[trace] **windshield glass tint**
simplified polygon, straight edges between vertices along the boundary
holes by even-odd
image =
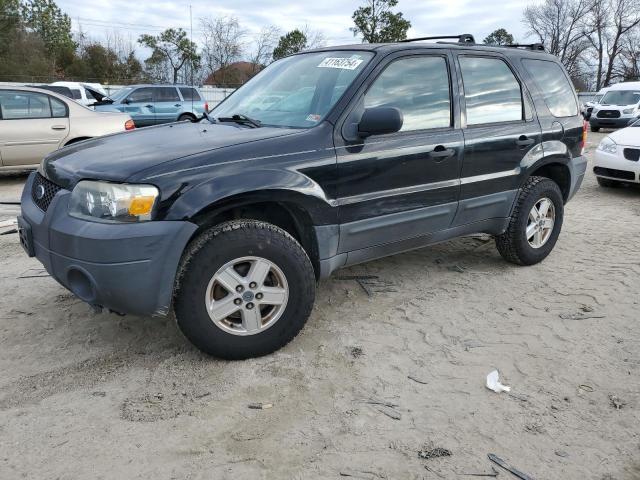
[[[630,105],[637,104],[640,100],[640,91],[627,90],[629,91],[613,91],[606,93],[602,99],[601,104],[608,105]]]
[[[236,114],[245,115],[261,122],[265,125],[299,127],[312,127],[321,121],[374,55],[368,52],[340,51],[331,51],[296,55],[282,59],[270,65],[211,112],[214,117],[230,117]]]

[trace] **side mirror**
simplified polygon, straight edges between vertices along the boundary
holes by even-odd
[[[387,134],[397,132],[402,128],[403,122],[403,117],[402,113],[399,109],[392,107],[373,107],[365,110],[358,126],[358,133],[361,138],[365,138],[372,135]]]
[[[120,102],[123,104],[129,104],[130,102],[130,100],[128,99],[124,99]]]

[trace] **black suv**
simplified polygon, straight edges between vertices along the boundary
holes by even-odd
[[[462,35],[458,42],[373,44],[325,48],[294,55],[273,63],[196,123],[175,123],[81,142],[52,153],[28,179],[22,198],[19,237],[29,255],[37,257],[55,279],[87,303],[122,313],[166,316],[173,306],[179,327],[200,350],[223,358],[243,358],[267,354],[283,346],[301,330],[312,310],[317,280],[342,267],[478,232],[495,235],[497,248],[505,260],[525,266],[542,261],[554,247],[562,226],[564,204],[575,194],[584,176],[586,161],[582,154],[586,134],[573,87],[560,62],[537,45],[501,47],[474,44],[472,36]]]

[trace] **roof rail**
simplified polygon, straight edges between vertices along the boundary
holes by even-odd
[[[525,48],[533,50],[544,51],[545,51],[545,46],[541,43],[534,43],[530,44],[509,44],[501,45],[505,47],[518,48]]]
[[[404,43],[420,41],[429,40],[453,39],[457,39],[459,43],[475,44],[475,40],[473,34],[463,34],[459,35],[442,36],[444,35],[436,36],[432,36],[415,38],[400,40],[400,43]]]

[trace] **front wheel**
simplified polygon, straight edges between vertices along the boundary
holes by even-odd
[[[558,185],[552,180],[542,177],[530,177],[520,191],[508,228],[504,233],[496,237],[496,247],[504,259],[512,263],[523,265],[533,265],[547,257],[554,247],[559,235],[562,226],[564,201]]]
[[[198,348],[207,354],[226,359],[242,359],[266,355],[282,347],[295,337],[307,321],[313,306],[315,295],[315,275],[310,260],[301,245],[285,231],[268,223],[251,220],[239,220],[221,224],[206,231],[192,242],[184,255],[178,277],[175,299],[175,310],[178,326],[187,338]]]

